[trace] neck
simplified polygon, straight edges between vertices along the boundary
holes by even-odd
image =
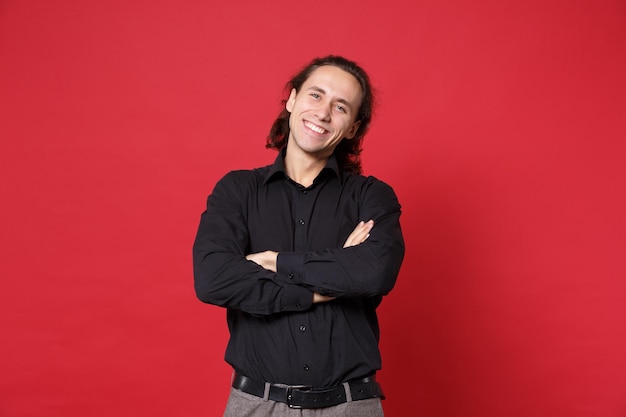
[[[321,158],[316,158],[307,154],[298,154],[295,152],[290,152],[290,148],[287,147],[284,163],[286,172],[289,178],[301,185],[305,187],[311,186],[328,161],[329,157]]]

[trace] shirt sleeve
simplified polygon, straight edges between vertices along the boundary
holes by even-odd
[[[399,221],[401,209],[396,196],[391,187],[382,182],[370,177],[359,202],[360,221],[374,220],[374,226],[368,239],[359,245],[346,248],[336,248],[316,252],[294,253],[279,252],[277,263],[277,276],[281,281],[299,284],[325,295],[336,297],[359,297],[385,295],[389,293],[394,286],[404,255],[404,242]]]
[[[202,213],[193,249],[194,284],[197,297],[204,302],[224,307],[236,309],[255,315],[267,315],[280,312],[307,310],[312,304],[312,291],[302,285],[277,279],[275,272],[266,270],[255,263],[246,259],[246,249],[249,239],[244,207],[247,196],[246,185],[249,181],[242,180],[241,173],[231,172],[219,181],[208,198],[206,211]]]

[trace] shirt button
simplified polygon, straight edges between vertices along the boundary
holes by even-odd
[[[296,308],[299,309],[301,308],[301,304],[299,303],[300,302],[296,303]]]
[[[306,326],[302,325],[299,327],[299,329],[301,332],[305,332],[306,330]]]
[[[294,278],[294,274],[293,273],[289,273],[288,277],[290,278],[288,279],[293,279]]]
[[[305,364],[303,368],[304,370],[304,371],[308,372],[310,368],[309,367],[309,366]]]
[[[307,190],[303,190],[302,193],[302,194],[307,195],[308,193],[308,191]]]
[[[305,223],[306,222],[302,219],[300,219],[299,222],[300,225],[304,225]]]

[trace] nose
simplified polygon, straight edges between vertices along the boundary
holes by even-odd
[[[326,122],[330,120],[330,116],[331,112],[330,105],[326,103],[320,103],[316,110],[316,115],[320,121],[324,121]]]

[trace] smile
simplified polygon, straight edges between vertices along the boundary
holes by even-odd
[[[319,134],[322,134],[326,132],[326,130],[322,128],[307,121],[304,121],[304,125],[308,128]]]

